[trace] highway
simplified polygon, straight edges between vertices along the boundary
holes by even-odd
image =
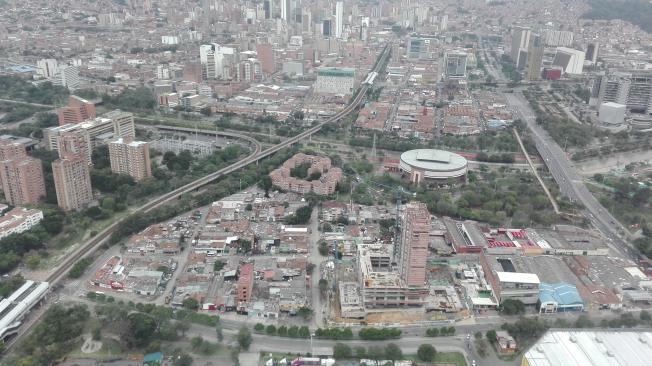
[[[536,118],[527,101],[520,92],[516,93],[505,93],[508,103],[517,109],[521,118],[532,132],[532,136],[539,153],[559,187],[562,194],[568,197],[571,201],[581,203],[586,209],[586,217],[615,244],[612,248],[622,251],[624,248],[628,253],[631,246],[626,237],[621,237],[620,231],[628,235],[629,233],[598,201],[586,187],[582,179],[576,171],[568,157],[562,149],[549,135],[545,130],[536,123]]]
[[[629,240],[631,235],[609,211],[601,205],[595,197],[587,188],[563,149],[550,136],[545,130],[536,123],[536,117],[528,102],[520,91],[522,87],[514,88],[513,93],[503,93],[509,104],[516,110],[531,132],[537,150],[559,187],[562,194],[569,198],[573,202],[581,203],[585,209],[585,215],[593,224],[599,230],[608,238],[610,247],[614,250],[629,257],[636,252]],[[484,55],[486,60],[485,64],[487,70],[498,83],[506,82],[507,78],[498,68],[498,63],[493,60],[485,50]]]

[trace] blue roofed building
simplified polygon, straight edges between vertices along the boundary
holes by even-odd
[[[540,283],[539,288],[539,313],[551,313],[571,311],[582,311],[584,308],[584,303],[575,285],[564,283],[551,284],[545,283]]]
[[[143,366],[161,366],[162,364],[163,358],[163,354],[160,352],[156,352],[154,353],[150,353],[145,355],[143,359]]]

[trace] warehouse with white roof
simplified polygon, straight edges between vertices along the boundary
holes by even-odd
[[[614,330],[586,331],[582,330],[550,330],[523,355],[521,366],[609,366],[613,365],[640,366],[650,365],[652,361],[652,331]]]

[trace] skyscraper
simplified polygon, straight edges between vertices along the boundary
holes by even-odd
[[[263,4],[264,14],[265,19],[271,19],[272,1],[270,0],[264,0]]]
[[[512,59],[516,65],[525,65],[525,60],[521,58],[527,54],[527,50],[529,45],[529,41],[531,36],[531,31],[529,28],[521,27],[516,27],[512,34],[512,42],[511,46],[510,55]]]
[[[200,46],[200,60],[202,67],[202,75],[204,79],[226,79],[230,78],[230,73],[229,69],[235,58],[235,50],[229,47],[225,47],[215,43],[203,45]]]
[[[59,207],[65,211],[79,210],[86,207],[93,199],[91,183],[89,171],[89,166],[84,158],[77,154],[70,154],[64,158],[57,160],[52,163],[52,167],[57,199]]]
[[[541,73],[541,68],[543,60],[543,55],[544,49],[542,39],[539,34],[532,34],[529,43],[526,65],[525,76],[526,80],[534,81],[540,79]]]
[[[63,159],[67,156],[73,155],[77,155],[84,159],[88,165],[92,165],[92,153],[91,142],[88,134],[83,130],[73,130],[71,131],[67,131],[57,136],[58,140],[58,150],[59,158]]]
[[[53,80],[53,84],[60,85],[72,90],[78,87],[80,83],[79,70],[77,66],[71,66],[67,65],[65,66],[59,67],[54,79]]]
[[[0,179],[6,200],[12,205],[17,205],[33,203],[37,203],[41,197],[45,195],[45,187],[41,161],[37,159],[27,156],[24,145],[6,140],[0,140]]]
[[[468,55],[464,52],[458,51],[450,51],[445,53],[445,73],[447,78],[451,79],[462,78],[466,77],[466,68]]]
[[[56,59],[42,59],[37,61],[37,74],[38,74],[46,78],[52,78],[56,75],[58,68],[58,64]]]
[[[274,53],[272,45],[268,44],[258,44],[256,47],[257,56],[260,61],[262,70],[264,73],[269,74],[273,73],[276,69],[275,62]]]
[[[589,61],[594,64],[597,62],[598,51],[599,49],[599,44],[596,42],[592,42],[587,45],[586,55],[585,53],[585,59]]]
[[[342,38],[343,28],[343,12],[344,8],[343,3],[342,1],[337,1],[336,5],[335,18],[335,34],[336,38]]]
[[[125,174],[133,177],[136,182],[152,176],[149,149],[149,143],[141,141],[133,141],[133,139],[127,139],[119,138],[109,143],[109,152],[111,168],[112,172],[119,174]]]
[[[411,202],[406,205],[404,214],[402,220],[402,232],[399,269],[400,276],[408,287],[424,287],[426,278],[426,262],[428,254],[430,215],[425,204],[420,202]]]
[[[286,20],[284,21],[289,22],[291,17],[291,7],[290,0],[280,0],[281,2],[281,19]]]

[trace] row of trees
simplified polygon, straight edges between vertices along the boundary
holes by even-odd
[[[396,328],[380,328],[366,327],[359,330],[358,337],[363,340],[381,340],[396,339],[401,337],[402,331]]]
[[[132,301],[125,302],[121,300],[117,300],[113,297],[101,293],[91,292],[87,292],[86,297],[91,300],[101,304],[114,304],[131,312],[135,311],[150,314],[167,314],[168,318],[178,321],[198,324],[213,327],[220,325],[220,318],[216,315],[211,315],[203,313],[199,313],[182,309],[173,310],[166,306],[159,306],[152,304],[136,303]]]
[[[367,348],[359,346],[353,348],[344,343],[336,343],[333,348],[333,357],[336,359],[347,359],[355,357],[359,359],[364,358],[372,359],[377,361],[382,360],[388,360],[395,361],[403,358],[403,354],[401,348],[397,345],[393,343],[387,344],[384,348],[379,346],[370,346]],[[433,346],[427,345],[421,345],[419,348],[418,355],[419,359],[423,361],[430,362],[434,359],[436,352]]]
[[[258,333],[264,333],[268,335],[284,337],[295,338],[310,338],[310,329],[306,326],[292,326],[288,327],[283,325],[278,327],[271,325],[266,326],[261,323],[257,323],[254,327],[254,331]]]
[[[449,336],[453,336],[456,332],[456,331],[455,327],[451,326],[450,327],[432,328],[428,328],[426,331],[426,336],[430,337]]]
[[[353,331],[349,328],[318,328],[315,332],[315,337],[325,339],[340,340],[349,340],[353,339]]]
[[[505,323],[501,325],[502,329],[508,331],[511,336],[523,347],[539,338],[551,327],[558,328],[595,328],[593,327],[618,329],[623,327],[628,328],[644,325],[648,326],[652,324],[652,317],[648,311],[643,310],[637,316],[631,313],[624,313],[610,319],[604,318],[598,322],[583,314],[579,316],[576,320],[572,322],[562,318],[558,318],[553,321],[551,321],[537,317],[522,317],[512,323]],[[488,333],[487,338],[491,339]]]

